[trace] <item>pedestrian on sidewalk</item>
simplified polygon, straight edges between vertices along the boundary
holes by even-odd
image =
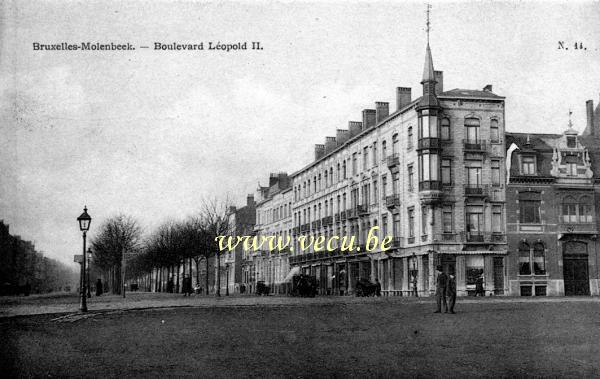
[[[96,284],[96,296],[101,296],[103,292],[103,286],[102,282],[100,278],[98,278]]]
[[[448,277],[443,271],[443,267],[439,264],[436,269],[437,273],[436,288],[436,299],[437,307],[435,313],[441,313],[441,305],[443,301],[444,312],[447,312],[446,292],[447,288],[448,281]]]
[[[448,277],[447,287],[446,290],[446,294],[448,299],[448,303],[449,313],[454,314],[454,308],[456,300],[456,282],[454,273],[451,273]]]
[[[475,296],[485,296],[484,287],[484,279],[483,272],[476,280],[476,287]]]

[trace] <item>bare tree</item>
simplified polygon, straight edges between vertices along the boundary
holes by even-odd
[[[121,294],[121,267],[124,256],[122,254],[134,254],[140,251],[141,244],[142,230],[137,221],[133,217],[120,214],[105,221],[100,228],[100,232],[91,242],[94,259],[94,263],[106,273],[109,280],[111,292],[115,294]]]
[[[216,273],[215,283],[216,282],[215,296],[220,297],[220,253],[218,244],[216,238],[220,236],[227,236],[231,234],[232,230],[230,220],[231,208],[228,198],[224,201],[219,201],[215,199],[211,199],[203,201],[203,206],[201,212],[201,216],[205,229],[206,246],[208,251],[209,256],[215,255]],[[207,260],[207,273],[208,271],[208,258]]]

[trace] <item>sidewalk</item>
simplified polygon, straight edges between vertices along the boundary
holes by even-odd
[[[192,307],[202,307],[206,308],[217,307],[274,306],[332,305],[338,305],[381,302],[406,303],[431,303],[435,302],[435,297],[400,297],[360,298],[352,296],[318,296],[314,298],[304,298],[284,296],[267,296],[241,295],[214,297],[214,295],[193,295],[187,298],[180,294],[135,292],[126,294],[126,298],[116,295],[107,295],[89,298],[87,304],[89,312],[95,312],[157,308]],[[47,314],[79,313],[79,297],[74,294],[59,294],[57,295],[35,295],[27,297],[20,297],[0,298],[0,317],[8,317]],[[600,297],[458,297],[457,303],[471,304],[476,303],[516,303],[539,302],[600,302]]]

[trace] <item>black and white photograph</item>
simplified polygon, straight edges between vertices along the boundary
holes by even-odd
[[[4,378],[209,378],[600,377],[600,1],[584,1],[228,1],[174,0],[147,1],[1,0],[0,11],[0,376]]]

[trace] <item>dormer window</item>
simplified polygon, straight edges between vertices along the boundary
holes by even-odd
[[[567,136],[567,147],[570,148],[576,148],[577,145],[576,136]]]
[[[536,161],[535,156],[526,155],[521,157],[521,171],[522,175],[535,175],[536,173]]]

